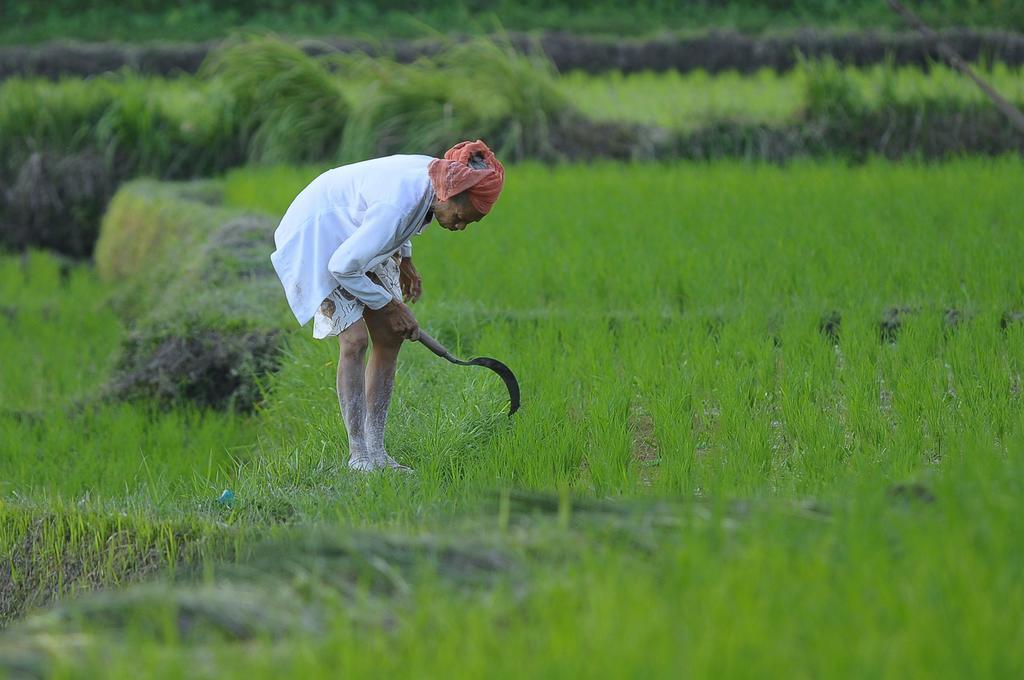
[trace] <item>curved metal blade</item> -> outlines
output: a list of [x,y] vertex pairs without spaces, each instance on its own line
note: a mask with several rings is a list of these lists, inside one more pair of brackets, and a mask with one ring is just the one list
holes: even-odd
[[509,417],[520,408],[520,387],[514,374],[503,362],[487,357],[480,357],[467,361],[459,359],[453,355],[436,340],[421,330],[419,341],[434,353],[452,363],[459,365],[474,365],[486,367],[498,374],[504,382],[509,393],[510,403]]
[[466,362],[460,362],[469,365],[485,366],[499,375],[503,381],[509,393],[510,405],[509,416],[515,413],[520,407],[520,388],[517,379],[511,370],[502,362],[492,358],[486,357],[478,357]]

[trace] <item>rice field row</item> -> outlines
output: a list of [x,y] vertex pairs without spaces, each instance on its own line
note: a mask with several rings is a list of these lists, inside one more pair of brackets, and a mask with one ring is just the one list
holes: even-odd
[[[778,124],[794,119],[808,106],[807,89],[810,73],[822,66],[811,63],[781,75],[767,68],[752,74],[729,72],[715,74],[699,71],[682,74],[674,71],[630,74],[613,73],[598,75],[572,71],[558,79],[560,90],[585,114],[597,120],[627,121],[690,130],[722,120],[732,120]],[[841,68],[836,71],[870,107],[885,102],[913,102],[938,99],[986,104],[985,95],[971,82],[954,70],[941,64],[934,64],[927,73],[914,68],[879,65],[867,68]],[[1012,101],[1024,101],[1024,70],[999,64],[980,68],[980,73],[1004,96]]]

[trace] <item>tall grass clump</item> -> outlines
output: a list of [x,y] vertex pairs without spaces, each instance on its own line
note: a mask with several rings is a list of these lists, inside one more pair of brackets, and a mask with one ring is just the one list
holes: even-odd
[[200,79],[189,76],[173,79],[146,77],[125,72],[89,79],[65,78],[55,82],[38,79],[9,79],[0,84],[0,154],[9,167],[17,165],[33,152],[58,151],[64,153],[92,150],[122,174],[140,173],[166,177],[179,177],[183,174],[211,174],[224,167],[227,144],[222,112],[225,106],[223,95]]
[[104,220],[96,255],[100,276],[121,286],[120,306],[132,323],[132,332],[122,344],[118,364],[110,385],[111,392],[120,398],[152,400],[166,405],[184,403],[248,411],[261,398],[258,380],[276,366],[280,342],[280,324],[286,310],[267,254],[273,249],[274,221],[266,216],[210,205],[220,202],[220,187],[214,182],[166,183],[138,180],[121,188]]
[[[988,103],[985,95],[958,71],[942,64],[930,64],[927,72],[915,67],[897,66],[890,62],[867,67],[838,66],[834,61],[801,59],[796,68],[784,73],[765,68],[753,73],[730,71],[711,74],[702,70],[681,73],[677,71],[626,73],[615,71],[599,74],[572,71],[559,76],[558,86],[577,108],[592,119],[640,123],[687,131],[728,121],[776,126],[782,126],[800,119],[810,110],[817,112],[848,103],[860,108],[879,108],[890,104],[939,99],[955,100],[960,107],[973,110],[975,105]],[[1001,63],[973,65],[989,83],[1009,99],[1024,101],[1024,70]]]
[[122,180],[140,174],[172,179],[214,173],[240,162],[233,139],[223,115],[226,102],[219,91],[192,77],[174,80],[143,78],[126,73],[87,80],[64,79],[56,83],[37,79],[11,79],[0,84],[0,244],[18,250],[31,246],[50,248],[77,257],[91,254],[103,208]]
[[344,133],[340,160],[351,161],[395,152],[435,153],[464,138],[484,138],[504,158],[552,157],[552,138],[573,113],[566,98],[559,89],[552,65],[545,58],[520,54],[507,45],[481,38],[450,45],[434,58],[403,65],[387,60],[361,57],[335,57],[343,76],[368,83],[353,104],[352,118]]
[[270,37],[252,37],[229,41],[210,55],[200,73],[227,93],[231,100],[226,114],[238,131],[238,140],[249,160],[259,162],[300,162],[336,157],[338,146],[350,109],[340,81],[329,73],[319,61],[306,55],[299,47]]
[[703,70],[681,73],[677,71],[628,73],[616,71],[600,74],[572,71],[561,75],[557,83],[559,88],[582,113],[594,119],[656,125],[677,130],[690,130],[726,120],[779,124],[790,120],[799,108],[802,100],[802,81],[799,72],[780,73],[766,68],[751,74],[742,74],[734,71],[711,74]]
[[[999,113],[956,73],[936,66],[926,75],[889,64],[866,70],[839,67],[834,61],[804,62],[796,73],[778,76],[763,72],[753,77],[668,74],[588,78],[559,76],[541,50],[518,53],[507,38],[452,40],[433,56],[406,65],[390,59],[348,55],[308,56],[300,47],[267,35],[231,39],[211,53],[198,76],[143,78],[129,72],[82,80],[11,79],[0,85],[0,244],[15,250],[38,245],[78,257],[91,255],[102,210],[121,183],[140,174],[175,180],[215,174],[247,162],[340,164],[392,153],[438,154],[462,138],[485,138],[504,160],[643,159],[740,157],[776,161],[802,156],[943,158],[968,153],[993,155],[1024,149],[1020,136],[1004,124]],[[996,66],[989,73],[1012,100],[1022,98],[1020,71]]]
[[861,89],[857,87],[856,83],[841,66],[831,59],[818,61],[806,61],[801,64],[804,75],[804,103],[808,115],[815,118],[840,119],[845,123],[864,111],[866,107]]

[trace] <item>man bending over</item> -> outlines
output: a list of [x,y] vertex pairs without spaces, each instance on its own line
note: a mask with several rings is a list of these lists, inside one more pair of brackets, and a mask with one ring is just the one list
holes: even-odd
[[[270,256],[293,313],[302,326],[312,318],[314,338],[338,337],[340,348],[336,389],[349,443],[349,468],[362,471],[382,469],[410,470],[388,455],[384,445],[384,432],[402,340],[418,340],[419,326],[405,302],[415,302],[422,294],[422,281],[412,261],[411,237],[419,233],[434,219],[444,228],[456,232],[483,218],[496,202],[504,182],[504,168],[483,141],[461,142],[447,151],[442,159],[416,155],[397,155],[355,163],[326,171],[310,183],[292,202],[275,233],[276,251]],[[364,357],[372,339],[372,351],[367,364]]]

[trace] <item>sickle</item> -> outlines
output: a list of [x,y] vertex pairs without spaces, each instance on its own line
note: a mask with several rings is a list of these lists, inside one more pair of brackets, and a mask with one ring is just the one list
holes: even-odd
[[520,390],[518,382],[512,371],[503,363],[495,359],[487,357],[478,357],[467,361],[459,359],[453,355],[435,339],[421,330],[419,334],[419,341],[435,354],[454,364],[466,366],[474,365],[486,367],[498,374],[504,382],[509,392],[510,404],[509,417],[520,408]]

